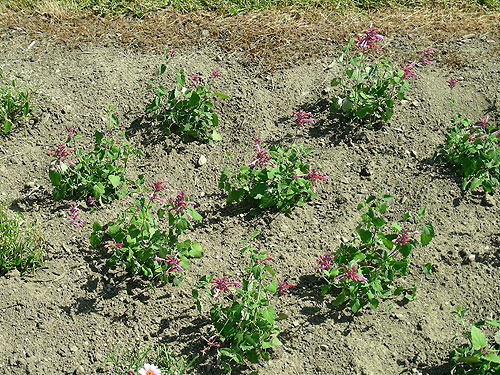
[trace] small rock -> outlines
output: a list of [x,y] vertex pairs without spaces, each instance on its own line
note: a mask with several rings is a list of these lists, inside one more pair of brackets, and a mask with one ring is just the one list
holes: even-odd
[[320,347],[320,349],[324,351],[328,351],[329,349],[329,347],[325,344],[321,344]]
[[208,37],[210,34],[209,30],[204,29],[201,33],[203,37]]
[[201,154],[197,162],[197,166],[201,167],[202,166],[206,164],[207,163],[207,159],[205,155]]
[[79,365],[81,366],[79,366],[74,370],[73,374],[76,375],[83,375],[85,374],[85,370],[84,370],[83,366]]
[[473,39],[475,38],[475,34],[466,34],[468,35],[464,35],[462,39],[466,40],[469,39]]
[[418,101],[414,100],[413,102],[412,100],[411,106],[416,107],[420,107],[420,103]]
[[73,345],[73,346],[70,347],[70,350],[72,353],[76,353],[78,351],[78,347]]
[[21,273],[16,269],[15,268],[8,272],[6,276],[9,278],[18,279],[20,279]]
[[493,196],[487,193],[486,192],[482,199],[481,204],[481,205],[489,207],[493,207],[495,205],[495,201],[493,200]]
[[468,263],[472,263],[475,262],[476,259],[475,254],[471,254],[467,257]]
[[36,182],[30,181],[26,183],[25,184],[25,188],[26,190],[30,190],[34,188],[35,188],[36,184],[34,183]]

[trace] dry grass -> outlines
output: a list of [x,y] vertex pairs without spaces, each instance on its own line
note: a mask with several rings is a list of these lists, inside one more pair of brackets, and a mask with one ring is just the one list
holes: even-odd
[[121,17],[100,17],[87,12],[70,12],[54,5],[48,0],[42,2],[32,11],[16,11],[4,9],[0,17],[0,33],[4,33],[11,29],[22,28],[34,38],[42,39],[49,36],[56,41],[75,47],[84,42],[102,42],[111,43],[127,48],[161,51],[165,48],[194,48],[209,44],[225,50],[242,52],[248,62],[257,63],[269,70],[282,67],[329,52],[355,32],[365,29],[370,21],[382,29],[385,35],[398,34],[416,34],[430,42],[455,38],[472,33],[487,33],[491,35],[500,35],[500,13],[457,9],[439,9],[418,8],[404,10],[339,13],[320,9],[309,11],[288,8],[274,9],[248,13],[239,13],[232,16],[222,16],[206,11],[183,13],[174,9],[167,9],[149,14],[140,19]]

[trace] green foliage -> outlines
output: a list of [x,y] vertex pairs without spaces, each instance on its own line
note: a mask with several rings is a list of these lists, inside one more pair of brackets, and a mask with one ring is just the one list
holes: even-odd
[[148,363],[156,365],[164,375],[187,375],[191,373],[190,368],[198,356],[188,361],[185,355],[177,358],[173,355],[167,345],[159,343],[154,351],[151,347],[138,348],[127,350],[115,345],[113,353],[107,354],[107,358],[108,362],[113,364],[114,371],[118,375],[126,375],[130,372],[137,375],[139,370],[143,367],[144,363]]
[[245,269],[246,275],[243,281],[225,291],[217,291],[215,275],[206,275],[200,278],[192,294],[196,300],[197,308],[201,313],[200,289],[208,293],[211,302],[210,317],[212,325],[212,333],[221,341],[217,354],[218,360],[222,367],[230,373],[232,363],[242,364],[247,360],[253,363],[258,363],[261,359],[268,360],[270,355],[268,349],[281,344],[277,336],[280,331],[276,323],[276,316],[274,307],[270,304],[270,295],[278,294],[278,281],[272,268],[264,262],[269,258],[269,253],[259,247],[255,247],[250,243],[259,233],[254,231],[246,241],[246,246],[241,250],[242,254],[248,253],[250,257],[249,264]]
[[340,91],[333,100],[330,110],[334,113],[340,112],[345,118],[363,125],[371,126],[382,121],[388,121],[393,115],[395,102],[404,98],[404,94],[408,86],[407,80],[403,80],[404,72],[399,69],[395,69],[391,61],[387,58],[382,61],[369,62],[361,51],[356,57],[350,51],[355,39],[351,38],[347,45],[343,47],[342,52],[339,57],[340,62],[344,64],[345,77],[339,77],[332,79],[331,85],[340,87]]
[[1,201],[0,204],[0,276],[13,269],[18,269],[21,273],[29,270],[34,271],[36,267],[42,266],[45,246],[43,235],[36,225],[28,226],[25,222],[23,216],[19,213],[9,211]]
[[[418,241],[411,237],[419,232],[409,232],[407,226],[411,225],[410,221],[419,223],[425,213],[425,209],[420,210],[415,220],[411,220],[410,213],[405,214],[401,225],[394,222],[389,226],[384,217],[387,207],[387,202],[394,198],[389,195],[384,195],[380,197],[370,196],[364,203],[358,204],[358,210],[363,210],[362,219],[356,228],[356,233],[350,242],[342,243],[336,251],[328,253],[317,259],[319,266],[315,268],[320,272],[326,283],[321,290],[325,294],[333,288],[339,290],[334,305],[339,306],[348,301],[351,309],[355,314],[361,307],[369,303],[375,310],[379,304],[379,298],[386,298],[392,295],[400,295],[403,291],[402,287],[396,285],[397,278],[404,276],[408,273],[409,261],[413,248],[419,245]],[[420,242],[423,246],[427,245],[434,236],[434,231],[431,223],[426,223],[422,228]],[[415,285],[409,293],[405,293],[405,297],[409,300],[415,299],[416,293]],[[325,264],[324,259],[329,259]]]
[[446,135],[445,143],[439,147],[430,160],[434,162],[440,161],[449,164],[462,178],[462,190],[473,190],[481,186],[487,192],[493,192],[495,186],[499,185],[500,175],[500,156],[499,139],[500,133],[494,125],[489,124],[481,125],[481,122],[473,122],[458,112],[451,120],[452,126]]
[[8,83],[4,84],[3,70],[0,67],[0,126],[4,134],[8,133],[13,125],[18,123],[30,113],[30,98],[31,96],[29,88],[21,90],[17,87],[15,79]]
[[[289,212],[294,205],[301,206],[317,195],[312,180],[307,178],[309,171],[316,172],[311,165],[307,163],[306,158],[315,150],[311,148],[304,149],[300,146],[294,144],[290,146],[272,146],[269,153],[269,159],[264,163],[240,167],[237,173],[231,174],[231,168],[224,168],[219,181],[219,188],[228,192],[227,203],[240,202],[246,198],[250,198],[261,208],[273,208],[279,211]],[[256,144],[257,149],[256,158],[260,150],[260,139]],[[327,179],[326,175],[317,179]]]
[[[56,160],[52,162],[52,166],[49,171],[49,177],[53,187],[53,199],[58,200],[70,197],[78,199],[91,197],[102,205],[117,199],[122,199],[129,193],[125,171],[128,159],[131,154],[138,155],[143,154],[138,150],[133,149],[128,141],[116,144],[112,136],[112,132],[118,132],[120,137],[125,137],[125,132],[119,128],[117,117],[110,111],[115,107],[111,107],[107,112],[111,123],[111,125],[106,132],[95,131],[94,150],[85,154],[81,149],[76,149],[76,158],[75,162],[70,161],[72,149],[67,148],[68,160],[60,162]],[[140,185],[141,181],[137,180],[134,185]],[[71,141],[71,137],[68,137],[67,142]],[[58,144],[58,148],[65,144]],[[52,153],[57,155],[57,151]]]
[[[451,374],[464,375],[496,375],[500,373],[500,320],[486,320],[477,322],[471,325],[469,330],[465,329],[464,318],[465,311],[459,305],[457,310],[451,313],[458,316],[458,321],[463,327],[462,335],[469,343],[456,348],[451,351],[450,356]],[[496,328],[496,333],[493,338],[488,339],[480,329],[485,324]]]
[[[110,256],[107,264],[113,267],[117,265],[123,267],[133,274],[141,274],[147,278],[166,282],[171,281],[176,285],[180,284],[184,270],[188,269],[190,265],[189,258],[199,258],[203,256],[203,251],[199,243],[188,239],[183,241],[179,239],[190,226],[190,220],[185,212],[176,212],[173,208],[172,200],[157,210],[153,216],[153,200],[150,195],[148,198],[136,198],[121,215],[102,226],[96,221],[93,226],[93,231],[90,237],[91,246],[96,249],[105,238],[113,241],[105,245]],[[194,220],[201,220],[201,216],[190,205],[186,210],[187,214]],[[164,231],[161,227],[158,219],[163,219],[166,215],[168,219],[168,231]],[[164,259],[159,261],[157,257]]]
[[[155,74],[147,88],[154,89],[155,93],[154,99],[146,109],[146,114],[150,114],[154,120],[159,122],[166,134],[175,133],[180,135],[184,141],[196,140],[202,142],[211,142],[220,140],[221,138],[217,133],[216,128],[218,125],[218,116],[213,110],[213,104],[210,98],[212,94],[224,98],[230,98],[224,94],[216,92],[212,92],[208,86],[202,84],[201,77],[198,76],[199,81],[194,80],[188,85],[186,82],[185,72],[181,69],[177,70],[176,87],[168,92],[166,88],[159,83],[156,87],[155,82],[166,70],[166,64],[162,64],[160,68],[156,70]],[[169,57],[167,54],[167,63]]]

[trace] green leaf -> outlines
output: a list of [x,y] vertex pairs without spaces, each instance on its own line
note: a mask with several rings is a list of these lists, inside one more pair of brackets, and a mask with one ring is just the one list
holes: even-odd
[[95,199],[98,199],[104,194],[105,190],[105,189],[102,183],[100,182],[93,186],[93,195]]
[[473,190],[477,188],[477,187],[481,185],[481,180],[477,178],[474,178],[471,182],[469,188],[469,189]]
[[430,242],[434,236],[434,229],[431,223],[427,223],[422,227],[421,238],[421,245],[423,246],[427,246]]
[[50,180],[54,186],[59,186],[61,183],[62,175],[56,170],[50,170],[49,172],[49,176]]
[[334,306],[338,306],[342,305],[345,301],[346,297],[346,292],[347,291],[343,290],[342,291],[333,302]]
[[344,99],[341,107],[343,112],[346,113],[350,112],[351,108],[352,110],[353,105],[352,101],[351,101],[348,99]]
[[356,231],[360,237],[363,243],[369,243],[372,237],[372,233],[370,231],[359,228],[357,228]]
[[213,91],[212,93],[217,96],[224,99],[230,99],[230,96],[227,95],[219,92]]
[[100,222],[94,221],[93,226],[93,232],[98,232],[102,230],[102,226],[98,223]]
[[259,356],[255,350],[251,350],[251,351],[246,352],[246,355],[248,359],[251,363],[259,363]]
[[269,285],[268,284],[267,290],[271,293],[275,294],[277,291],[277,284],[278,286],[277,280],[275,277]]
[[412,301],[416,299],[416,294],[417,290],[416,285],[415,283],[412,289],[411,294],[409,293],[405,293],[405,297],[408,301]]
[[481,348],[487,348],[488,344],[488,342],[486,338],[482,332],[476,326],[472,325],[471,328],[471,340],[472,346],[474,350],[478,350]]
[[432,272],[432,264],[430,263],[426,263],[423,267],[423,273],[426,274],[431,274]]
[[340,84],[341,83],[341,79],[339,76],[338,78],[334,78],[331,82],[331,86],[336,86]]
[[191,245],[191,248],[188,255],[194,258],[199,258],[203,257],[203,250],[201,246],[198,241],[193,241]]
[[368,106],[360,108],[356,112],[356,116],[362,119],[368,115],[372,110],[372,108]]
[[213,129],[211,137],[213,141],[221,141],[222,139],[222,137],[217,133],[216,129]]
[[273,324],[274,320],[274,310],[273,306],[269,306],[266,310],[264,310],[263,314],[263,318],[269,322],[271,324]]
[[482,355],[482,358],[495,363],[500,364],[500,356],[497,355],[490,352],[491,353]]
[[109,175],[108,178],[115,189],[121,182],[121,178],[119,176],[113,175]]
[[4,128],[3,132],[5,133],[3,134],[7,134],[10,130],[12,125],[11,121],[10,121],[7,119],[5,119]]
[[104,135],[102,132],[96,131],[95,132],[95,140],[96,144],[100,144]]

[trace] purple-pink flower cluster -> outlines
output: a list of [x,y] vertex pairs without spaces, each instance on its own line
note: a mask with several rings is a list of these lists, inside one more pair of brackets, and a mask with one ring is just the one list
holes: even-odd
[[216,334],[215,334],[209,338],[208,339],[203,336],[201,336],[201,340],[202,338],[206,343],[203,348],[201,352],[203,357],[212,347],[220,347],[220,343],[215,339],[219,336]]
[[322,175],[319,173],[319,169],[314,170],[312,169],[306,168],[307,173],[305,174],[293,175],[293,178],[305,178],[312,182],[312,189],[313,193],[317,193],[316,192],[315,182],[318,180],[328,180],[329,177],[326,175]]
[[456,83],[458,83],[458,79],[457,81],[454,77],[450,77],[450,79],[446,81],[451,90],[455,87]]
[[327,270],[331,268],[331,267],[329,263],[330,262],[336,257],[329,252],[322,255],[318,258],[316,258],[316,262],[318,263],[318,266],[313,268],[316,270]]
[[211,286],[211,290],[215,292],[213,295],[214,299],[218,298],[221,292],[227,291],[233,294],[232,291],[228,288],[231,286],[237,286],[237,287],[241,286],[241,283],[237,282],[229,282],[227,281],[227,277],[223,277],[215,278],[209,282],[215,285]]
[[172,207],[167,211],[171,212],[174,211],[177,213],[181,212],[185,214],[188,219],[191,221],[192,217],[187,211],[186,213],[186,209],[188,205],[193,206],[197,203],[190,201],[186,201],[185,195],[185,191],[184,190],[180,190],[177,195],[174,199],[169,199],[169,201],[172,205]]
[[181,260],[179,257],[179,253],[175,254],[175,256],[172,252],[170,255],[166,256],[166,258],[162,258],[157,256],[153,258],[157,261],[163,262],[167,263],[170,267],[166,270],[166,273],[174,272],[182,272],[185,270],[181,267],[180,262],[181,264]]
[[469,131],[468,140],[470,143],[474,143],[475,141],[479,139],[484,141],[486,137],[486,134],[480,135],[481,130],[486,132],[488,121],[489,121],[489,117],[488,115],[484,118],[479,118],[478,122],[474,125],[472,125],[470,130]]
[[278,277],[277,279],[277,293],[282,295],[286,295],[286,292],[283,290],[296,286],[292,284],[287,284],[286,282],[278,280],[280,279]]
[[404,246],[405,245],[412,240],[409,236],[415,235],[420,233],[417,231],[411,232],[407,229],[403,227],[402,230],[395,239],[392,240],[392,243],[397,244],[400,246]]
[[311,123],[315,121],[315,120],[316,119],[312,118],[307,119],[306,117],[308,117],[312,115],[311,112],[306,112],[302,109],[296,112],[294,110],[293,114],[297,117],[296,118],[294,121],[296,125],[301,126],[306,123]]
[[167,178],[166,180],[154,182],[152,185],[152,192],[149,196],[150,200],[157,200],[161,202],[163,205],[166,201],[166,199],[160,198],[156,195],[162,191],[167,191],[168,193],[168,189],[161,185],[168,183],[168,182]]
[[70,153],[74,151],[74,149],[72,148],[67,148],[65,143],[59,143],[55,149],[49,151],[48,155],[51,156],[51,155],[55,155],[56,159],[51,162],[50,164],[54,167],[57,162],[59,162],[59,166],[62,166],[63,162],[67,162],[71,167],[75,167],[75,164],[68,159],[67,157]]
[[378,34],[378,28],[374,28],[372,23],[371,22],[368,30],[364,32],[365,35],[356,39],[355,40],[356,45],[360,48],[361,52],[367,51],[366,50],[370,47],[372,47],[377,50],[381,47],[375,45],[376,40],[377,41],[382,41],[385,37],[380,34]]
[[403,81],[408,78],[414,78],[418,77],[416,73],[415,73],[411,70],[415,65],[416,62],[414,60],[413,62],[406,66],[402,68],[404,75],[403,73],[402,81]]
[[254,155],[254,161],[248,165],[251,168],[255,166],[263,167],[268,166],[272,167],[273,168],[276,166],[270,161],[271,157],[268,152],[262,150],[261,147],[261,142],[260,137],[257,136],[253,137],[253,138],[256,143],[255,142],[255,147],[257,151]]
[[64,210],[69,212],[70,220],[69,218],[68,223],[75,226],[76,227],[81,228],[83,227],[85,222],[84,220],[80,218],[78,213],[79,209],[77,204],[75,201],[69,208]]
[[425,48],[425,49],[417,51],[417,52],[421,54],[421,55],[419,60],[421,64],[425,64],[430,65],[434,62],[428,59],[434,58],[433,57],[435,53],[431,48]]
[[346,272],[334,278],[334,282],[338,282],[344,278],[348,278],[352,280],[357,282],[359,281],[364,283],[368,283],[368,281],[362,274],[358,273],[357,268],[358,264],[354,263],[350,269],[347,265],[344,265]]

